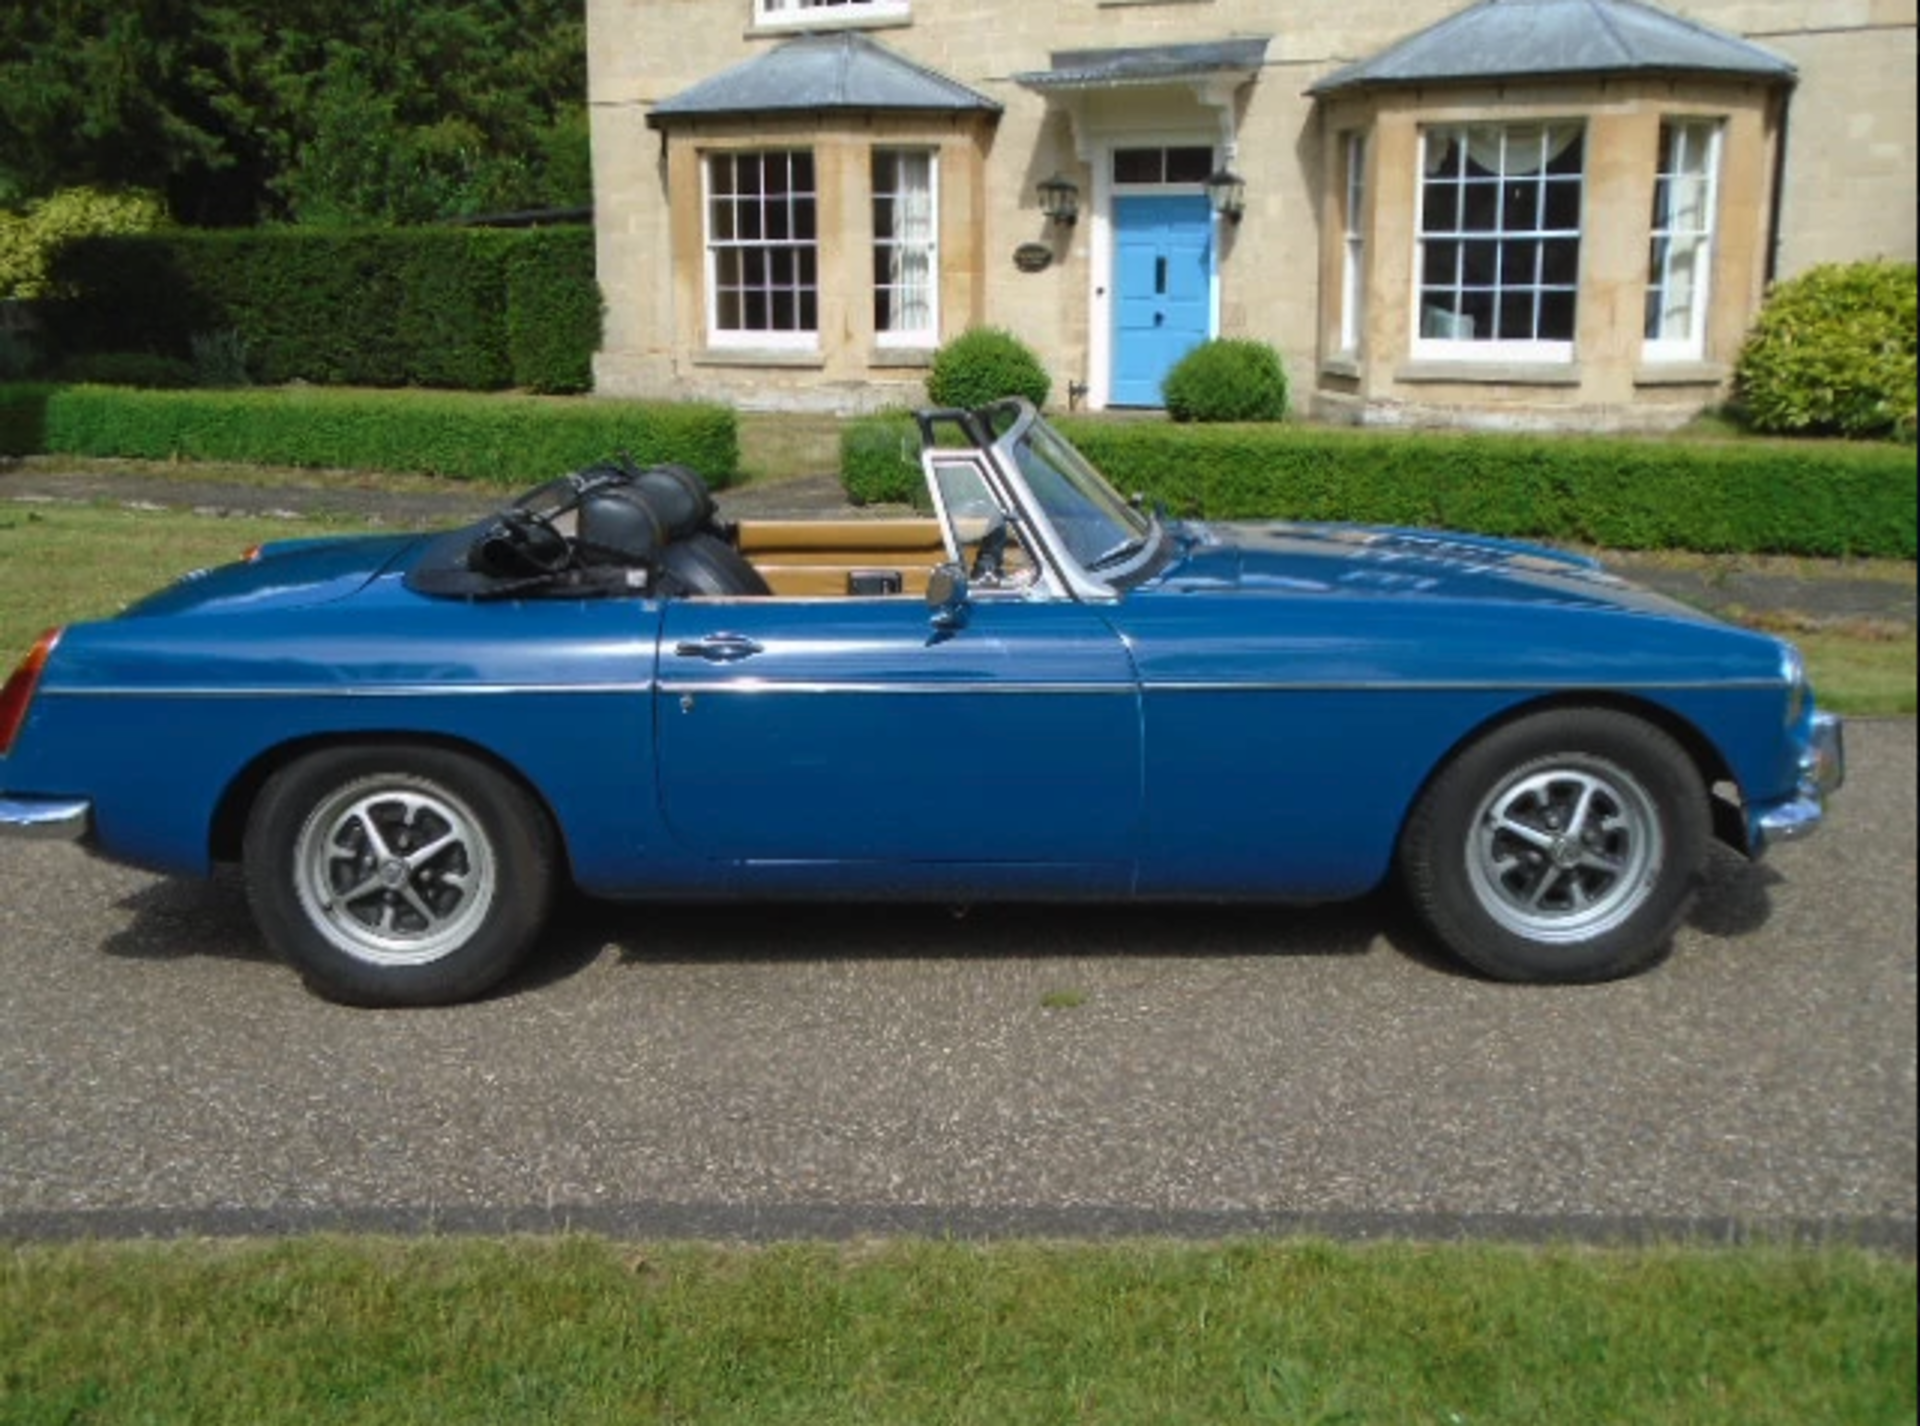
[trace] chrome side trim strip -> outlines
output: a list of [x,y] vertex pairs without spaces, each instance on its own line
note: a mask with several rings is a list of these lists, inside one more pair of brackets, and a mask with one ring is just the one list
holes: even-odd
[[1066,684],[1021,682],[978,684],[896,682],[820,682],[743,677],[730,680],[681,680],[668,676],[659,683],[663,694],[706,694],[729,693],[942,695],[1097,694],[1121,695],[1192,694],[1222,695],[1328,693],[1516,693],[1537,694],[1611,692],[1665,692],[1778,689],[1775,681],[1732,682],[1698,681],[1609,685],[1603,690],[1590,683],[1408,681],[1260,683],[1164,683]]
[[1040,696],[1117,696],[1136,699],[1141,691],[1132,683],[1083,684],[995,683],[927,683],[897,682],[838,683],[745,679],[708,681],[663,679],[660,687],[663,695],[774,694],[809,696]]
[[[1081,695],[1375,693],[1589,693],[1601,690],[1590,682],[1559,684],[1521,681],[1379,680],[1224,683],[1195,681],[1093,684],[1037,682],[982,683],[782,680],[757,677],[682,680],[669,675],[656,682],[582,685],[550,684],[460,684],[216,687],[209,686],[42,688],[39,696],[51,698],[128,698],[236,700],[310,698],[345,699],[530,696],[643,696],[657,693],[753,693],[889,695]],[[1605,692],[1765,691],[1783,687],[1776,679],[1728,681],[1700,680],[1606,685]]]
[[363,699],[449,697],[489,697],[513,695],[652,695],[656,688],[651,681],[626,684],[454,684],[299,686],[155,686],[42,687],[37,696],[51,698],[131,698],[235,700],[308,698]]

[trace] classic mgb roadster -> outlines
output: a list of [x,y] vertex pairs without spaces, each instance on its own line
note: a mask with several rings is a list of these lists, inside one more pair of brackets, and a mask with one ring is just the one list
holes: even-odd
[[1537,982],[1591,981],[1633,973],[1659,958],[1683,917],[1715,835],[1750,857],[1815,830],[1844,770],[1841,724],[1817,709],[1797,651],[1627,584],[1584,557],[1465,535],[1346,526],[1176,521],[1128,502],[1028,405],[918,415],[931,518],[726,523],[690,472],[609,464],[552,481],[480,525],[443,534],[287,540],[40,641],[0,694],[0,831],[78,838],[103,857],[182,876],[238,860],[263,936],[321,995],[356,1004],[443,1004],[482,994],[530,952],[562,882],[603,898],[891,898],[953,903],[1079,899],[1309,902],[1354,896],[1395,878],[1439,943],[1487,976]]

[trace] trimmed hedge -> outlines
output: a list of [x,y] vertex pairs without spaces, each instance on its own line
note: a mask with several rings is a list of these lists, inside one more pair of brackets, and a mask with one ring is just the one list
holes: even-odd
[[643,464],[675,462],[691,466],[716,488],[723,488],[739,470],[738,425],[732,410],[715,405],[670,405],[608,400],[574,401],[420,392],[348,392],[317,389],[171,392],[99,387],[0,386],[0,455],[55,454],[159,460],[175,459],[419,473],[513,485],[543,480],[625,452]]
[[413,229],[367,232],[285,229],[193,231],[76,240],[59,251],[56,278],[80,295],[64,303],[48,322],[65,355],[133,351],[187,358],[194,337],[230,331],[245,343],[252,379],[272,386],[296,380],[325,385],[495,390],[518,386],[549,393],[585,390],[600,334],[600,295],[594,278],[592,231],[584,228],[512,232],[470,229]]
[[517,385],[545,394],[577,394],[593,389],[592,358],[602,339],[603,300],[596,279],[595,237],[591,227],[541,229],[525,234],[508,253],[506,316],[510,364]]
[[[1176,515],[1224,520],[1295,519],[1436,528],[1603,547],[1915,559],[1916,551],[1916,456],[1911,448],[1819,442],[1709,442],[1577,436],[1551,437],[1362,431],[1323,427],[1192,427],[1068,418],[1057,424],[1121,491],[1162,503]],[[851,424],[843,436],[843,480],[857,504],[914,499],[923,483],[911,423],[897,416]]]

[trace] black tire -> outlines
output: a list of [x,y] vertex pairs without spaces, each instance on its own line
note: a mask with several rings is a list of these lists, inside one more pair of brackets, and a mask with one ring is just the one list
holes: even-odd
[[397,745],[334,748],[304,757],[272,776],[251,810],[242,851],[252,912],[267,940],[317,995],[358,1006],[424,1006],[457,1003],[479,996],[514,970],[545,925],[556,879],[554,837],[543,809],[518,784],[473,758],[444,749]]
[[1582,983],[1619,978],[1644,968],[1664,954],[1700,883],[1712,837],[1708,790],[1691,759],[1672,737],[1639,717],[1603,709],[1563,709],[1538,714],[1495,730],[1458,753],[1425,790],[1402,832],[1400,871],[1416,910],[1447,949],[1490,977],[1515,982]]

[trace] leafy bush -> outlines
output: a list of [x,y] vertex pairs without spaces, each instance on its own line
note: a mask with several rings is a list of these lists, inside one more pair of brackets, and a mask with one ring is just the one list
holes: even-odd
[[1289,404],[1288,382],[1278,352],[1265,343],[1241,339],[1215,339],[1192,349],[1174,368],[1164,382],[1163,393],[1169,416],[1180,422],[1273,422],[1285,419]]
[[718,489],[730,482],[739,465],[738,425],[732,410],[720,406],[603,400],[577,401],[429,392],[346,392],[317,389],[226,391],[142,391],[95,386],[35,387],[0,387],[0,437],[15,455],[44,453],[160,460],[181,459],[424,473],[514,485],[544,479],[626,452],[643,464],[673,462],[691,466]]
[[856,505],[895,503],[923,503],[928,499],[925,478],[919,461],[920,437],[912,418],[898,414],[882,414],[844,423],[841,434],[842,482],[850,501]]
[[195,333],[190,336],[191,362],[195,385],[207,388],[229,388],[249,386],[248,345],[244,336],[235,329],[224,329],[216,332]]
[[1865,262],[1819,266],[1773,288],[1744,347],[1737,367],[1736,400],[1752,427],[1763,432],[1915,439],[1917,298],[1916,267],[1912,263]]
[[52,274],[53,261],[66,244],[87,237],[148,232],[164,225],[165,210],[156,196],[136,191],[114,193],[88,188],[67,189],[28,205],[21,214],[0,212],[0,300],[42,298],[60,290]]
[[1503,537],[1585,543],[1607,548],[1914,558],[1916,547],[1916,463],[1914,451],[1897,447],[1751,440],[1721,443],[1578,436],[1556,437],[1363,431],[1321,427],[1196,427],[1078,420],[1060,423],[1072,440],[1121,490],[1141,492],[1179,514],[1225,520],[1286,519],[1372,523],[1479,532]]
[[998,328],[973,328],[943,347],[935,356],[926,384],[930,400],[934,406],[970,409],[1012,396],[1024,396],[1036,406],[1045,406],[1052,382],[1034,352],[1015,335]]

